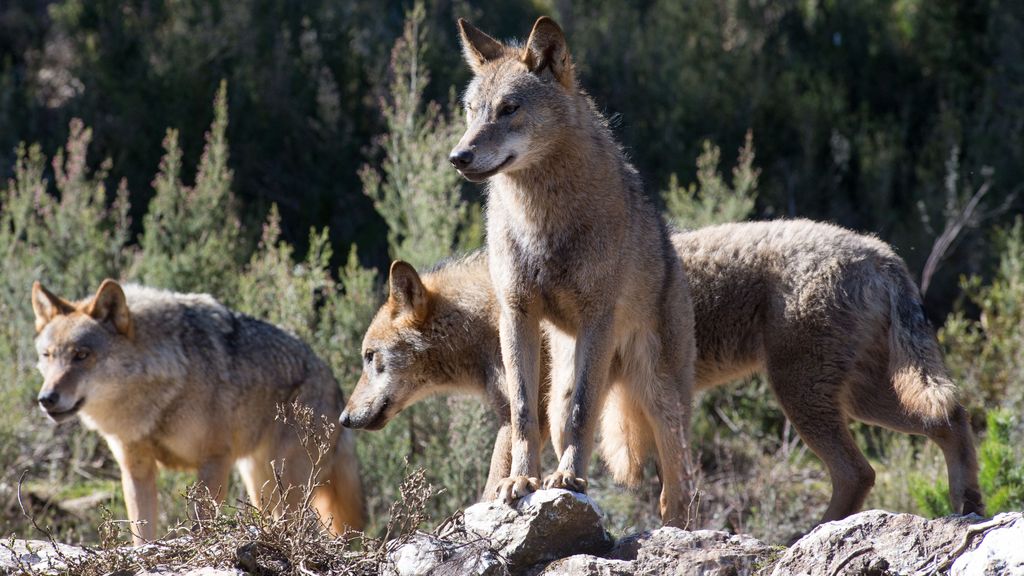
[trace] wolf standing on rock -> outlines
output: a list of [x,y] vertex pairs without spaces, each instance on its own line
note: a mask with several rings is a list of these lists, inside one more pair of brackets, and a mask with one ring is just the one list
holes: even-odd
[[[340,413],[344,398],[328,366],[303,342],[271,324],[234,312],[205,294],[180,294],[105,280],[92,298],[72,303],[53,294],[36,281],[31,294],[37,333],[35,341],[44,382],[38,397],[39,406],[57,423],[79,415],[85,425],[103,435],[121,468],[123,490],[135,545],[157,537],[157,465],[197,470],[199,483],[219,500],[225,496],[230,468],[236,464],[253,505],[268,505],[280,513],[276,500],[283,491],[289,509],[294,510],[304,496],[299,489],[311,479],[318,484],[313,493],[314,505],[336,533],[363,526],[363,507],[358,467],[351,431],[338,428],[323,429],[321,418],[333,423]],[[298,432],[275,418],[282,404],[290,416],[293,403],[312,410],[316,432],[327,434],[328,451],[317,476],[312,476],[312,464]]]
[[[703,390],[756,373],[767,374],[778,401],[802,439],[826,464],[834,489],[822,522],[844,518],[860,509],[873,484],[874,471],[853,440],[846,422],[856,420],[930,438],[942,449],[946,462],[953,511],[983,513],[976,458],[969,418],[942,363],[938,344],[922,313],[919,295],[902,260],[884,242],[827,224],[796,220],[729,224],[672,234],[671,239],[688,275],[696,321],[696,389]],[[386,376],[367,366],[347,405],[350,427],[380,429],[405,408],[428,395],[458,390],[486,395],[499,422],[485,497],[500,478],[509,475],[512,446],[508,431],[511,424],[498,333],[499,306],[489,279],[485,252],[444,263],[420,277],[409,265],[397,261],[392,267],[392,287],[412,295],[423,314],[414,322],[407,321],[409,297],[390,297],[367,330],[362,349],[393,359]],[[607,399],[601,411],[600,452],[617,481],[636,486],[654,439],[649,424],[624,388]],[[556,423],[562,415],[552,412],[549,420]]]
[[551,438],[560,460],[556,471],[544,479],[543,486],[585,491],[596,426],[606,395],[619,389],[649,421],[662,475],[661,514],[665,524],[685,525],[689,500],[687,442],[694,362],[693,315],[686,278],[659,214],[642,193],[641,181],[588,96],[578,88],[564,33],[552,19],[538,19],[525,46],[504,45],[460,19],[459,23],[464,55],[475,75],[464,97],[469,127],[449,159],[465,178],[478,182],[488,179],[487,237],[490,272],[500,308],[500,338],[511,407],[511,475],[496,486],[499,497],[510,502],[539,487],[541,440],[538,414],[542,327],[551,350],[551,413],[563,415],[564,422],[553,422]]

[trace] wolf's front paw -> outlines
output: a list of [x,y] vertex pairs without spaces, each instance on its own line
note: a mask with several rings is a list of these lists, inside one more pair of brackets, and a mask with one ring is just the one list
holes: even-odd
[[495,489],[496,499],[510,505],[515,501],[539,489],[539,478],[522,476],[509,477],[499,481]]
[[561,471],[557,471],[545,478],[543,485],[544,489],[564,489],[580,493],[586,493],[587,487],[587,480],[583,478],[579,478],[569,472]]

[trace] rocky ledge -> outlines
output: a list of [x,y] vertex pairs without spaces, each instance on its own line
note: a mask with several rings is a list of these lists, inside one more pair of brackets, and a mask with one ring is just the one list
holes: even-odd
[[[561,490],[542,490],[523,499],[514,509],[494,502],[474,505],[435,534],[419,533],[391,542],[383,572],[395,576],[410,576],[447,574],[493,576],[522,574],[527,576],[673,574],[790,576],[795,575],[904,575],[951,574],[960,576],[1011,575],[1024,576],[1024,516],[1019,512],[1001,514],[991,519],[972,516],[929,520],[913,515],[872,510],[817,527],[788,549],[770,546],[748,536],[708,530],[689,531],[666,527],[613,540],[603,527],[599,509],[588,497]],[[81,549],[62,545],[58,549],[48,543],[15,540],[0,547],[0,572],[61,573],[62,560],[82,553]],[[159,574],[246,574],[241,561],[234,569],[161,570]]]

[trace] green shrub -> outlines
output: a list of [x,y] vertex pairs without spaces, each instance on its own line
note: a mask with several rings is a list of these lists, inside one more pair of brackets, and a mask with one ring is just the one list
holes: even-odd
[[910,491],[920,513],[927,517],[935,518],[949,515],[953,513],[948,498],[949,492],[948,483],[945,479],[924,476],[918,473],[914,473],[910,485]]
[[24,307],[31,281],[15,286],[12,281],[24,282],[30,278],[43,280],[52,290],[77,297],[94,288],[106,277],[118,277],[126,262],[125,246],[129,238],[127,190],[123,180],[115,195],[110,195],[104,183],[110,166],[108,159],[92,174],[85,163],[92,132],[79,120],[72,120],[66,149],[57,151],[52,164],[56,190],[52,191],[44,174],[45,160],[38,146],[19,146],[14,178],[9,182],[0,216],[0,248],[3,252],[8,292],[16,298],[23,315],[31,310]]
[[[467,224],[467,204],[461,199],[462,177],[448,165],[447,156],[461,137],[462,124],[458,117],[444,113],[437,102],[423,103],[423,92],[429,81],[429,75],[423,64],[427,33],[424,2],[417,2],[407,14],[403,34],[395,43],[391,55],[388,96],[379,103],[388,129],[378,140],[383,156],[380,170],[365,164],[360,172],[365,194],[372,199],[377,210],[387,223],[392,256],[409,262],[416,266],[428,266],[448,256],[459,244],[459,234]],[[456,105],[453,95],[447,107],[452,111]]]
[[328,321],[320,323],[316,340],[323,349],[318,351],[328,360],[346,392],[351,392],[361,372],[362,360],[361,345],[364,333],[381,302],[377,270],[362,267],[359,263],[354,245],[344,267],[339,270],[337,283],[339,291],[334,292],[334,299],[326,299]]
[[[109,193],[104,182],[111,163],[104,161],[98,170],[90,171],[86,160],[92,133],[80,120],[71,121],[66,147],[56,153],[52,163],[53,184],[44,176],[46,160],[38,146],[19,146],[14,174],[0,197],[0,256],[4,272],[0,277],[0,372],[0,460],[0,516],[13,528],[26,525],[15,495],[23,471],[29,484],[70,485],[84,477],[112,475],[112,463],[96,434],[85,434],[77,424],[54,426],[36,407],[34,399],[40,384],[33,341],[34,323],[29,296],[33,280],[40,280],[59,294],[75,299],[90,294],[105,277],[119,277],[129,257],[126,245],[129,237],[127,191],[123,181],[114,195]],[[57,526],[58,534],[77,532],[87,538],[96,528],[63,519]]]
[[[424,268],[450,255],[456,249],[472,247],[479,237],[479,208],[469,205],[461,198],[461,177],[448,165],[447,155],[461,137],[461,123],[454,115],[444,115],[438,102],[423,103],[423,91],[430,79],[422,63],[426,47],[425,9],[420,1],[407,14],[403,35],[396,41],[391,54],[389,96],[380,102],[388,130],[378,141],[384,155],[380,171],[367,165],[360,172],[366,195],[373,199],[378,211],[388,225],[392,256]],[[477,399],[431,398],[409,409],[382,431],[361,435],[360,453],[375,463],[363,473],[379,493],[370,497],[371,514],[381,515],[398,495],[395,491],[408,470],[406,462],[426,468],[430,482],[444,488],[444,494],[433,502],[435,516],[447,515],[477,499],[486,480],[490,450],[497,429],[487,407]],[[455,105],[453,98],[449,103],[450,111]],[[351,349],[358,351],[358,340]]]
[[[92,133],[79,121],[72,122],[67,146],[57,154],[50,170],[39,146],[19,146],[11,180],[0,198],[0,252],[5,272],[0,282],[0,429],[0,523],[21,535],[32,535],[13,494],[22,470],[28,470],[25,492],[66,497],[116,486],[117,471],[99,437],[74,425],[52,426],[35,409],[36,376],[28,289],[38,277],[61,295],[86,296],[107,276],[132,279],[172,289],[210,292],[231,306],[293,330],[329,362],[346,393],[360,376],[360,340],[380,302],[382,277],[360,265],[354,245],[341,268],[333,270],[327,229],[310,230],[308,250],[285,240],[278,208],[243,219],[233,189],[233,167],[244,184],[270,172],[281,189],[245,189],[245,197],[276,198],[287,215],[316,213],[316,222],[327,222],[323,189],[349,200],[360,191],[336,188],[356,180],[335,166],[317,176],[312,168],[326,162],[317,150],[352,150],[337,164],[352,163],[357,146],[314,144],[280,160],[296,164],[263,172],[252,168],[278,155],[278,139],[238,140],[229,166],[227,90],[223,83],[214,101],[213,119],[191,187],[183,164],[193,148],[170,129],[135,245],[129,228],[126,184],[108,190],[110,162],[88,169],[87,153]],[[696,182],[683,187],[674,176],[663,196],[669,218],[686,227],[747,219],[758,204],[787,195],[797,213],[821,216],[847,210],[847,189],[880,189],[857,213],[873,222],[900,221],[891,209],[897,184],[915,173],[923,188],[942,180],[918,168],[942,164],[943,155],[907,165],[899,130],[877,119],[852,131],[833,121],[830,102],[841,104],[842,86],[822,77],[807,96],[786,104],[811,115],[805,124],[775,127],[765,167],[794,179],[774,178],[762,191],[749,132],[729,178],[719,173],[721,150],[706,141],[696,162]],[[359,174],[363,190],[387,225],[390,255],[422,267],[481,242],[481,205],[466,200],[461,180],[445,161],[462,128],[448,84],[429,90],[426,10],[417,2],[393,48],[389,73],[379,87],[384,131]],[[747,531],[779,541],[811,525],[827,504],[829,485],[825,471],[785,421],[764,378],[753,378],[739,387],[726,387],[703,394],[694,413],[693,446],[703,462],[698,526]],[[966,403],[980,412],[993,409],[980,449],[983,490],[992,512],[1021,505],[1021,422],[1007,416],[1024,411],[1024,283],[1024,224],[995,235],[1001,263],[989,282],[975,276],[961,282],[966,297],[939,334],[952,372],[963,385]],[[384,526],[410,465],[425,467],[430,483],[445,490],[428,504],[434,520],[476,500],[486,475],[494,429],[488,409],[476,399],[439,398],[414,407],[382,431],[357,435],[372,531]],[[290,88],[275,88],[261,101],[268,77],[315,92],[319,113],[272,117],[276,134],[325,139],[376,131],[372,118],[347,118],[373,99],[359,98],[363,67],[332,60],[325,48],[366,41],[341,33],[329,38],[322,27],[297,15],[268,49],[237,42],[266,61],[266,53],[282,54],[262,73],[234,82],[250,106],[235,113],[250,135],[262,120],[253,103],[280,111]],[[946,511],[943,461],[932,442],[859,426],[855,432],[880,475],[868,505],[939,515]],[[658,485],[653,465],[638,494],[624,495],[596,465],[590,490],[611,514],[616,531],[657,526]],[[619,78],[602,72],[594,42],[620,41],[638,27],[599,28],[600,12],[575,14],[574,49],[584,75]],[[218,45],[215,24],[187,8],[168,8],[165,33],[153,36],[157,46],[177,46],[188,30],[204,30],[201,47],[186,51],[188,62],[205,62],[202,47]],[[72,518],[52,505],[39,517],[56,526],[56,536],[95,541],[100,514]],[[167,473],[160,478],[162,526],[184,518],[183,487],[193,476]],[[657,125],[656,138],[642,145],[669,154],[692,147],[660,129],[676,117],[632,114],[628,126]],[[232,31],[247,30],[251,9],[244,6],[224,12]],[[782,155],[778,146],[797,146],[809,159],[794,170],[793,155]],[[697,37],[719,38],[711,18],[696,18],[707,26]],[[114,518],[125,516],[120,492],[109,500]],[[662,91],[674,100],[700,97],[701,91]],[[280,73],[294,57],[303,61],[295,76]],[[324,9],[326,21],[362,16]],[[8,72],[0,73],[0,99],[10,94]],[[366,215],[354,213],[344,234],[351,235]],[[116,128],[106,125],[105,140],[117,142]],[[180,70],[171,61],[155,59],[158,68]],[[427,101],[430,94],[448,94],[448,102]],[[937,149],[948,150],[945,138],[931,138]],[[136,175],[145,164],[116,168]],[[931,197],[918,190],[902,202]],[[828,210],[813,212],[817,201],[828,202]],[[109,94],[90,83],[87,94]],[[741,18],[732,24],[749,30],[751,23]],[[389,33],[386,24],[367,37]],[[88,47],[89,33],[75,40]],[[736,118],[745,125],[763,120]],[[799,79],[786,72],[783,83]]]
[[139,258],[131,275],[146,284],[183,292],[206,292],[221,297],[235,291],[238,271],[246,258],[246,240],[242,233],[234,196],[231,191],[232,172],[228,166],[228,146],[225,134],[228,122],[227,87],[223,81],[214,100],[214,118],[206,137],[206,145],[198,167],[194,186],[188,187],[181,181],[182,155],[176,130],[168,130],[164,143],[165,154],[161,161],[160,170],[153,183],[155,193],[144,220],[144,229],[140,242]]
[[991,514],[1024,508],[1024,453],[1021,449],[1019,440],[1020,420],[1019,414],[996,410],[988,413],[986,423],[986,435],[979,447],[979,480],[986,505],[986,511]]
[[336,298],[336,284],[330,273],[330,250],[326,230],[320,233],[311,230],[308,250],[304,261],[295,262],[294,247],[280,239],[280,214],[274,204],[264,225],[262,237],[245,270],[238,276],[236,293],[225,295],[225,301],[244,312],[290,330],[307,342],[314,343],[323,319],[322,300]]
[[697,183],[692,183],[688,186],[681,186],[675,173],[671,174],[668,189],[662,192],[669,218],[681,227],[696,228],[726,222],[743,221],[752,214],[756,200],[759,170],[752,166],[755,158],[752,133],[748,130],[736,164],[732,171],[732,185],[728,184],[719,172],[720,148],[704,140],[702,152],[697,160]]
[[1024,408],[1024,387],[1020,386],[1024,379],[1024,218],[1019,217],[1010,229],[999,229],[994,234],[999,263],[992,281],[986,286],[978,275],[961,279],[961,287],[969,304],[977,309],[977,321],[968,316],[963,305],[952,314],[938,335],[947,352],[946,358],[953,374],[967,392],[967,404],[992,409],[1002,407],[1019,414]]
[[[978,448],[979,482],[988,515],[1024,508],[1024,455],[1014,437],[1019,429],[1018,417],[1006,410],[994,410],[987,413],[984,437]],[[948,484],[944,479],[940,480],[916,473],[911,484],[911,491],[922,514],[933,517],[945,516],[952,513],[948,499]]]

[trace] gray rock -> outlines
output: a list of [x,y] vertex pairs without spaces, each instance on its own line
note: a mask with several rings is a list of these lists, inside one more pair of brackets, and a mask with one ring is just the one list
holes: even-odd
[[620,540],[613,549],[602,557],[587,555],[576,555],[550,563],[537,573],[545,576],[576,575],[605,575],[609,576],[642,574],[736,576],[752,575],[776,553],[776,549],[748,536],[708,530],[688,531],[672,527],[663,528],[638,534]]
[[540,490],[521,499],[514,509],[500,502],[485,502],[467,508],[464,513],[465,528],[469,532],[490,540],[494,549],[506,560],[513,571],[520,570],[538,563],[547,562],[573,554],[586,553],[597,554],[609,550],[614,542],[601,524],[601,513],[594,502],[584,495],[564,490]]
[[[75,562],[90,553],[86,548],[65,544],[55,544],[39,540],[0,540],[0,574],[64,575],[69,574],[69,563],[73,566]],[[235,569],[222,569],[207,567],[184,569],[159,566],[146,571],[130,572],[136,576],[246,576],[246,572]],[[138,548],[127,547],[115,549],[129,555],[137,555],[142,557],[158,548],[154,543]]]
[[40,540],[5,540],[0,542],[0,574],[15,573],[62,574],[67,573],[67,562],[86,554],[85,550],[79,547],[63,544],[53,544],[49,542]]
[[[953,516],[931,520],[908,514],[896,514],[872,509],[841,520],[820,525],[793,545],[774,566],[773,576],[821,575],[921,575],[947,572],[958,556],[974,544],[963,545],[966,536],[974,525],[985,521],[979,516]],[[997,557],[1009,551],[995,551]]]
[[[587,497],[561,490],[547,490],[527,497],[514,509],[494,503],[473,506],[441,536],[422,534],[392,542],[386,573],[391,576],[508,576],[515,573],[536,576],[582,575],[627,576],[651,574],[751,575],[772,570],[772,576],[839,575],[920,576],[947,572],[954,576],[1024,575],[1024,515],[1019,512],[1002,514],[989,521],[978,516],[931,519],[873,510],[819,526],[775,560],[780,551],[748,536],[711,531],[688,531],[667,527],[622,538],[615,546],[602,527],[600,512]],[[79,547],[42,541],[0,540],[0,573],[67,574],[79,558],[92,553]],[[288,562],[271,551],[250,545],[237,549],[238,569],[154,567],[141,576],[234,576],[291,572]],[[129,558],[155,554],[158,544],[135,548],[119,548],[114,551]]]
[[390,565],[385,569],[385,574],[391,576],[439,576],[445,574],[465,576],[505,576],[509,573],[504,561],[491,549],[488,542],[477,540],[458,542],[443,539],[427,534],[416,534],[396,546],[389,555]]
[[536,571],[531,572],[530,576],[554,576],[558,575],[587,576],[632,576],[638,574],[662,574],[662,571],[646,572],[637,572],[635,564],[629,561],[608,559],[590,555],[574,555],[553,562]]
[[189,570],[176,570],[169,568],[167,569],[159,569],[146,572],[139,572],[134,576],[246,576],[251,573],[240,570],[225,570],[221,568],[197,568]]
[[[976,535],[980,542],[977,547],[959,556],[953,564],[950,573],[953,576],[1024,576],[1024,516],[1019,512],[999,514],[985,525],[993,525],[982,534]],[[978,524],[972,528],[980,529],[983,525]]]

